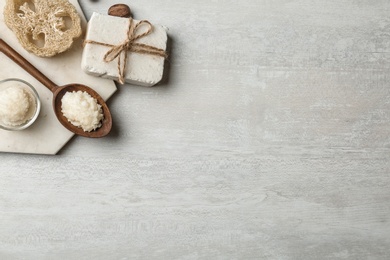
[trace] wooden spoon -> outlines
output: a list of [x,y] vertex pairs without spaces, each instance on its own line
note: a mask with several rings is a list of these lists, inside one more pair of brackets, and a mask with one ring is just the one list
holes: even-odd
[[[94,138],[106,136],[112,128],[112,119],[111,114],[107,105],[100,95],[92,89],[84,85],[78,84],[70,84],[63,86],[58,86],[49,79],[5,42],[0,38],[0,51],[2,52],[26,71],[34,77],[45,86],[53,93],[53,108],[57,118],[62,125],[69,130],[74,133],[81,136]],[[104,117],[101,127],[91,132],[85,132],[80,128],[75,126],[68,121],[61,111],[61,100],[66,92],[72,92],[74,91],[84,91],[97,100],[97,101],[102,107]]]

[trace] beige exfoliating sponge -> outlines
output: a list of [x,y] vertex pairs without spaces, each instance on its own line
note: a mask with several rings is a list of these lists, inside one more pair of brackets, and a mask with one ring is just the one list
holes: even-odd
[[74,40],[80,36],[82,32],[80,22],[80,18],[75,7],[66,0],[6,0],[6,5],[4,9],[4,17],[6,25],[14,32],[20,43],[25,49],[41,57],[50,57],[68,50],[71,46]]

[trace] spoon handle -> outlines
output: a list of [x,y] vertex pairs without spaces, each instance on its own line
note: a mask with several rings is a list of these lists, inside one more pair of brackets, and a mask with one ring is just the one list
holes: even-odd
[[57,86],[29,62],[24,58],[15,50],[0,38],[0,51],[2,52],[21,67],[35,78],[45,86],[53,92],[54,92]]

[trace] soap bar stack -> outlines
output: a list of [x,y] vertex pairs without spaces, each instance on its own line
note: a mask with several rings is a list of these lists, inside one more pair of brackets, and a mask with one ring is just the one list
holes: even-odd
[[158,83],[163,77],[164,64],[166,56],[167,38],[167,32],[166,28],[160,25],[153,25],[146,21],[140,21],[130,18],[125,18],[93,13],[88,26],[82,58],[82,69],[87,73],[96,76],[116,80],[123,84],[125,83],[150,87]]

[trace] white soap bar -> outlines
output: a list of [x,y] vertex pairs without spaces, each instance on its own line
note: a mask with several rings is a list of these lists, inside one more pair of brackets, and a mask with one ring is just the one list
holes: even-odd
[[[113,46],[118,46],[124,43],[128,38],[128,34],[130,19],[100,14],[98,13],[93,13],[88,26],[82,58],[82,62],[81,66],[83,71],[89,74],[96,76],[115,80],[119,80],[120,70],[118,67],[118,58],[120,57],[122,63],[120,67],[124,69],[124,81],[128,83],[138,85],[150,87],[158,83],[162,78],[163,74],[165,57],[160,56],[147,53],[140,53],[130,50],[124,51],[116,58],[108,62],[104,60],[105,56]],[[134,41],[139,44],[143,44],[166,51],[167,41],[167,32],[166,28],[160,25],[153,25],[151,33]],[[135,35],[139,35],[143,33],[148,29],[148,25],[142,25],[135,31]],[[127,62],[125,67],[123,65],[124,55],[127,55]],[[133,20],[134,24],[140,23],[138,20]],[[111,46],[103,46],[107,44]]]

